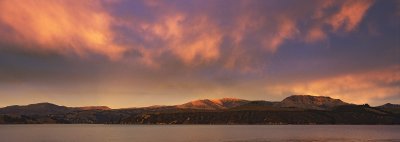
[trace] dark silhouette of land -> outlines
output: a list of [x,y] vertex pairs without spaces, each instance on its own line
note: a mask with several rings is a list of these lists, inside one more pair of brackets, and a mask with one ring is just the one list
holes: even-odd
[[105,106],[73,107],[60,106],[49,103],[44,103],[32,104],[24,106],[8,106],[0,109],[0,124],[51,124],[55,123],[70,124],[174,124],[400,124],[400,105],[392,104],[388,103],[381,106],[372,107],[367,104],[359,105],[344,102],[338,99],[334,99],[329,97],[302,95],[290,96],[279,102],[261,101],[253,101],[231,98],[227,98],[212,100],[207,99],[192,101],[181,105],[165,106],[154,106],[138,108],[116,109],[111,109]]

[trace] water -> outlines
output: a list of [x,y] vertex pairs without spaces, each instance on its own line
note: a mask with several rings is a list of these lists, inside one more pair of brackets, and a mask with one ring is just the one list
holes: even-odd
[[272,141],[285,142],[359,142],[369,141],[373,142],[377,141],[384,142],[400,142],[400,126],[381,126],[377,125],[369,126],[335,125],[242,125],[70,125],[46,124],[44,125],[0,125],[0,142],[268,142]]

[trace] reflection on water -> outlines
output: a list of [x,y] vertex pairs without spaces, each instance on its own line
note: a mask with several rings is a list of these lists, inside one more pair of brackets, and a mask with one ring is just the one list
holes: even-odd
[[366,141],[377,142],[400,142],[400,126],[375,126],[327,125],[57,125],[0,125],[0,142],[132,142],[204,142],[202,141],[211,142],[362,142]]

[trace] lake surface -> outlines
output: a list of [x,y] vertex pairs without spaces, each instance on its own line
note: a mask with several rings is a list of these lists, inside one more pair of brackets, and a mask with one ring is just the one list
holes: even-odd
[[0,125],[0,142],[268,142],[272,141],[285,142],[356,142],[370,141],[373,142],[377,141],[382,142],[400,142],[400,126],[383,126],[375,125],[371,126],[349,125],[79,125],[46,124],[42,125]]

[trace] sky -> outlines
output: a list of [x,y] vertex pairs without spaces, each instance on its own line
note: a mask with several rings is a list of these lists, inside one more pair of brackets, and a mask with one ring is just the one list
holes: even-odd
[[252,100],[262,100],[279,101],[290,95],[309,95],[328,96],[352,103],[360,104],[381,105],[385,103],[400,103],[400,1],[392,0],[375,1],[371,0],[214,0],[89,0],[81,1],[59,0],[0,0],[0,107],[17,104],[21,105],[42,102],[49,102],[61,105],[76,106],[104,105],[115,108],[181,104],[191,100],[231,97]]

